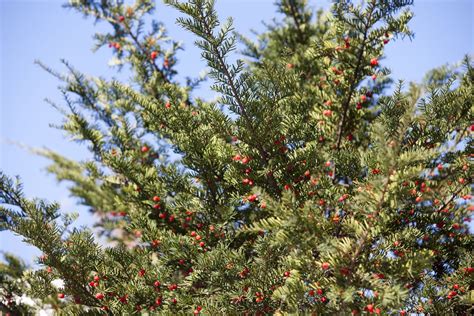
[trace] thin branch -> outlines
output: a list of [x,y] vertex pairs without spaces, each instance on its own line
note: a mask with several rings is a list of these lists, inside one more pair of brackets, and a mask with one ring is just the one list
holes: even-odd
[[466,181],[466,185],[461,186],[461,187],[451,194],[451,197],[443,203],[443,205],[436,211],[438,212],[442,211],[445,208],[453,201],[456,197],[466,186],[471,184],[471,181]]
[[[369,229],[366,229],[360,239],[359,245],[356,249],[355,253],[352,257],[350,265],[349,270],[353,269],[358,257],[363,250],[365,250],[366,244],[368,240]],[[383,188],[381,197],[376,206],[375,212],[376,216],[379,212],[379,210],[383,203],[385,199],[385,196],[388,191],[388,187],[391,181],[390,180],[390,173],[392,172],[388,171],[388,176],[385,183]]]
[[[244,118],[248,126],[252,130],[254,130],[251,118],[247,113],[243,102],[238,92],[233,79],[224,60],[224,58],[218,48],[217,44],[209,40],[214,37],[208,23],[205,23],[206,20],[203,12],[200,10],[201,17],[205,29],[205,33],[208,38],[208,42],[211,44],[213,52],[217,59],[223,73],[227,80],[227,84],[228,84],[233,96],[234,97],[241,112],[242,117]],[[268,152],[265,150],[261,144],[254,144],[260,155],[264,164],[268,166],[269,156]],[[275,179],[273,173],[267,174],[269,180],[272,187],[277,195],[280,195],[280,191],[281,192]]]
[[[132,39],[137,46],[142,52],[146,57],[148,54],[147,50],[142,46],[138,39],[133,33],[127,24],[125,24],[125,28]],[[156,71],[160,74],[163,80],[167,83],[169,83],[169,81],[166,77],[166,76],[163,72],[156,64],[154,61],[152,61],[150,62],[155,70]]]
[[346,122],[347,117],[347,113],[349,108],[353,93],[354,93],[358,83],[359,71],[361,70],[362,62],[363,55],[365,51],[365,48],[369,30],[371,25],[371,17],[374,7],[369,13],[368,18],[368,23],[364,26],[366,26],[364,33],[363,39],[360,50],[357,57],[357,62],[355,70],[353,76],[352,81],[346,101],[343,104],[343,114],[338,127],[336,146],[336,150],[339,151],[341,143],[344,126]]
[[[147,50],[142,46],[139,40],[133,33],[128,25],[129,24],[124,23],[124,28],[127,32],[127,34],[131,37],[133,41],[145,56],[149,55],[148,54]],[[98,13],[92,10],[83,10],[93,16],[94,16],[98,19],[102,19],[108,21],[111,25],[115,26],[115,25],[119,24],[116,20],[107,16],[98,14]],[[169,81],[166,77],[162,70],[158,68],[154,61],[152,62],[151,63],[153,68],[160,74],[162,78],[165,82],[169,83]]]
[[300,21],[298,20],[298,16],[299,14],[296,7],[295,8],[295,4],[294,0],[289,0],[289,2],[290,12],[295,24],[297,31],[298,37],[301,43],[302,42],[303,42],[304,35],[301,29]]

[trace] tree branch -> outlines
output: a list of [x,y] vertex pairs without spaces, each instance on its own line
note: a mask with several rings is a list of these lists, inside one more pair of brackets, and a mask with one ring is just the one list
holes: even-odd
[[299,14],[296,7],[295,6],[295,1],[293,0],[289,0],[289,4],[290,12],[295,24],[297,31],[298,37],[301,43],[302,41],[303,43],[303,37],[304,35],[301,29],[300,21],[298,20],[298,16]]
[[[227,80],[227,84],[231,90],[233,97],[234,97],[241,112],[241,114],[250,130],[254,130],[251,118],[247,113],[243,102],[238,92],[233,79],[224,60],[224,57],[219,50],[218,45],[209,39],[215,38],[210,27],[205,18],[204,13],[200,10],[201,19],[204,23],[205,34],[208,38],[207,40],[212,47],[213,52],[216,57],[222,71],[224,75]],[[266,166],[268,166],[269,156],[268,152],[264,148],[261,144],[253,144],[260,154],[262,163]],[[275,179],[273,173],[267,174],[267,175],[267,176],[271,186],[277,195],[282,194]]]
[[336,150],[339,151],[342,139],[342,136],[347,117],[347,113],[349,108],[352,96],[359,81],[359,72],[362,65],[362,61],[369,30],[371,25],[371,17],[374,9],[373,6],[369,13],[368,18],[368,22],[365,29],[360,51],[359,52],[357,58],[357,62],[352,81],[347,98],[343,104],[342,108],[343,110],[343,114],[338,126],[337,138],[336,145]]

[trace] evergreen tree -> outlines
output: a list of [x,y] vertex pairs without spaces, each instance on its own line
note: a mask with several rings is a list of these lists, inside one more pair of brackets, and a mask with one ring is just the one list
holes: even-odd
[[[139,314],[143,312],[168,314],[251,315],[298,313],[327,314],[467,314],[472,311],[474,278],[473,237],[466,224],[472,211],[471,186],[474,78],[473,63],[467,56],[461,66],[440,68],[430,72],[422,84],[393,84],[381,61],[385,45],[412,34],[407,25],[412,16],[409,10],[410,0],[369,0],[356,5],[349,1],[335,1],[330,11],[313,13],[304,0],[278,0],[276,6],[284,19],[274,22],[254,41],[234,33],[231,19],[221,24],[212,0],[164,1],[182,13],[178,24],[195,35],[219,99],[211,102],[197,97],[200,78],[178,83],[175,66],[180,43],[170,40],[162,23],[153,21],[149,30],[144,31],[155,4],[149,0],[138,0],[130,7],[119,1],[72,0],[65,6],[113,27],[110,33],[96,34],[97,48],[108,45],[114,52],[116,66],[128,68],[133,76],[128,82],[86,76],[64,61],[69,73],[65,76],[40,64],[61,81],[66,108],[52,104],[64,114],[64,121],[59,127],[80,142],[87,143],[94,159],[77,163],[49,150],[39,152],[53,161],[49,169],[61,181],[69,181],[71,193],[101,218],[97,225],[111,245],[100,246],[89,229],[71,228],[73,217],[60,215],[58,204],[26,199],[19,183],[1,173],[0,190],[1,227],[17,233],[44,253],[39,259],[44,268],[24,274],[25,292],[31,297],[55,299],[58,312],[66,314]],[[238,38],[245,46],[242,55],[249,60],[231,62]],[[53,284],[56,279],[65,281],[61,289]],[[385,93],[391,85],[394,93]]]

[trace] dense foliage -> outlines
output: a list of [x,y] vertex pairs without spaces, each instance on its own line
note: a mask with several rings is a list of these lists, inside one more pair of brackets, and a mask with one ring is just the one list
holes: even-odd
[[[382,62],[385,45],[412,34],[407,25],[412,16],[409,10],[410,0],[372,0],[356,5],[348,1],[335,1],[330,12],[313,12],[304,0],[278,0],[276,6],[283,19],[273,22],[255,41],[234,32],[231,19],[221,24],[212,0],[164,1],[182,14],[177,23],[195,35],[209,70],[205,78],[188,79],[184,85],[177,78],[176,65],[180,43],[170,40],[162,23],[149,20],[155,6],[151,0],[138,0],[131,6],[118,1],[71,0],[67,7],[112,26],[108,34],[96,34],[97,48],[108,46],[115,54],[113,64],[133,74],[128,82],[86,76],[65,62],[67,76],[40,65],[63,82],[64,107],[54,104],[65,116],[60,127],[76,140],[87,144],[94,158],[78,163],[51,151],[39,152],[53,161],[49,169],[61,181],[69,181],[71,193],[99,217],[98,232],[110,242],[106,247],[98,244],[91,230],[71,228],[72,217],[61,216],[59,205],[25,198],[18,183],[2,174],[0,184],[1,226],[18,234],[45,254],[38,259],[44,269],[22,273],[20,290],[35,298],[46,299],[64,314],[96,313],[129,314],[145,312],[212,315],[309,313],[320,314],[467,314],[472,311],[474,278],[473,237],[467,224],[473,209],[471,197],[474,69],[468,56],[461,66],[439,68],[429,73],[422,84],[394,84]],[[199,99],[199,83],[207,78],[221,97],[215,101]],[[237,41],[243,42],[242,58],[233,62]],[[17,304],[3,300],[13,313]]]

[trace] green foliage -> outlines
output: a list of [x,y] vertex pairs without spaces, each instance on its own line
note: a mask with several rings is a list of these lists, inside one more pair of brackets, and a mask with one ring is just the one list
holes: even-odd
[[[232,18],[221,24],[212,0],[164,1],[182,14],[177,23],[195,35],[219,98],[212,102],[197,98],[200,79],[191,79],[183,86],[175,79],[178,43],[168,39],[164,26],[152,20],[149,33],[144,32],[148,15],[153,13],[154,3],[140,0],[129,6],[120,1],[80,0],[65,5],[85,15],[110,24],[112,32],[95,36],[98,48],[109,44],[115,55],[112,64],[130,68],[133,78],[127,82],[85,76],[64,61],[69,74],[64,76],[39,63],[61,81],[66,109],[50,102],[65,115],[60,126],[73,140],[87,143],[93,157],[79,163],[47,150],[37,151],[52,161],[49,171],[60,181],[69,181],[71,194],[98,216],[98,233],[108,241],[100,246],[89,229],[71,229],[71,218],[61,217],[58,204],[26,199],[20,186],[2,173],[0,183],[1,227],[12,230],[45,253],[38,261],[44,269],[26,272],[21,278],[29,287],[13,289],[52,303],[59,314],[131,314],[135,313],[228,315],[385,313],[466,314],[472,311],[474,239],[466,223],[472,214],[471,185],[473,98],[474,74],[470,57],[465,59],[462,68],[442,67],[429,73],[422,84],[396,84],[393,94],[384,93],[392,84],[388,69],[381,67],[384,47],[395,39],[413,35],[407,25],[412,16],[408,0],[369,0],[357,5],[349,1],[335,1],[330,12],[312,11],[304,0],[283,0],[275,2],[282,21],[273,21],[255,42],[233,32]],[[242,55],[250,60],[232,62],[239,38],[244,45]],[[53,286],[56,279],[64,280],[64,288]]]

